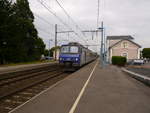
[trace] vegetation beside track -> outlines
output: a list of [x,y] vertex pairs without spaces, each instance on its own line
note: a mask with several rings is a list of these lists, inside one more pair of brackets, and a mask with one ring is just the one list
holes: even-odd
[[42,61],[37,61],[25,62],[13,63],[5,64],[1,64],[0,67],[4,67],[13,66],[25,65],[30,64],[38,64],[42,63],[55,62],[54,60],[40,60]]

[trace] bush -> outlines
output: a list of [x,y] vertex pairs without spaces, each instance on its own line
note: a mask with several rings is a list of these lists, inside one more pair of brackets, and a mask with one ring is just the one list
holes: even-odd
[[150,48],[144,48],[142,52],[143,59],[144,58],[150,58]]
[[112,56],[112,63],[113,65],[124,66],[125,65],[127,60],[126,57],[118,56]]

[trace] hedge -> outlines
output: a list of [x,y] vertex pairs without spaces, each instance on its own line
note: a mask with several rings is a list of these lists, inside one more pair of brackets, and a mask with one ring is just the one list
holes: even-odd
[[125,65],[127,61],[126,57],[118,56],[112,56],[112,63],[113,65],[124,66]]

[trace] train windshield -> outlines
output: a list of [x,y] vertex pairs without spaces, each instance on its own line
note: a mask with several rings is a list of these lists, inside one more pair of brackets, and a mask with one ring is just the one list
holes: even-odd
[[61,48],[61,52],[64,53],[69,53],[69,46],[64,46]]
[[70,53],[78,53],[78,47],[76,46],[71,46],[70,49]]
[[79,52],[79,48],[76,46],[62,46],[61,51],[61,53],[78,53]]

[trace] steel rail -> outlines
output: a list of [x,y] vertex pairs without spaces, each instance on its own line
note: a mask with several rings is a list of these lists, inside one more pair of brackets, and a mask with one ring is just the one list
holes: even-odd
[[40,76],[36,76],[32,78],[28,79],[26,79],[23,81],[18,82],[14,83],[15,84],[11,86],[6,89],[4,89],[1,91],[0,92],[0,99],[4,99],[3,98],[11,95],[21,91],[25,89],[41,83],[42,82],[47,81],[49,79],[55,78],[60,75],[63,74],[63,71],[59,71],[58,73],[58,69],[56,72],[52,74],[52,71],[51,73],[47,73]]

